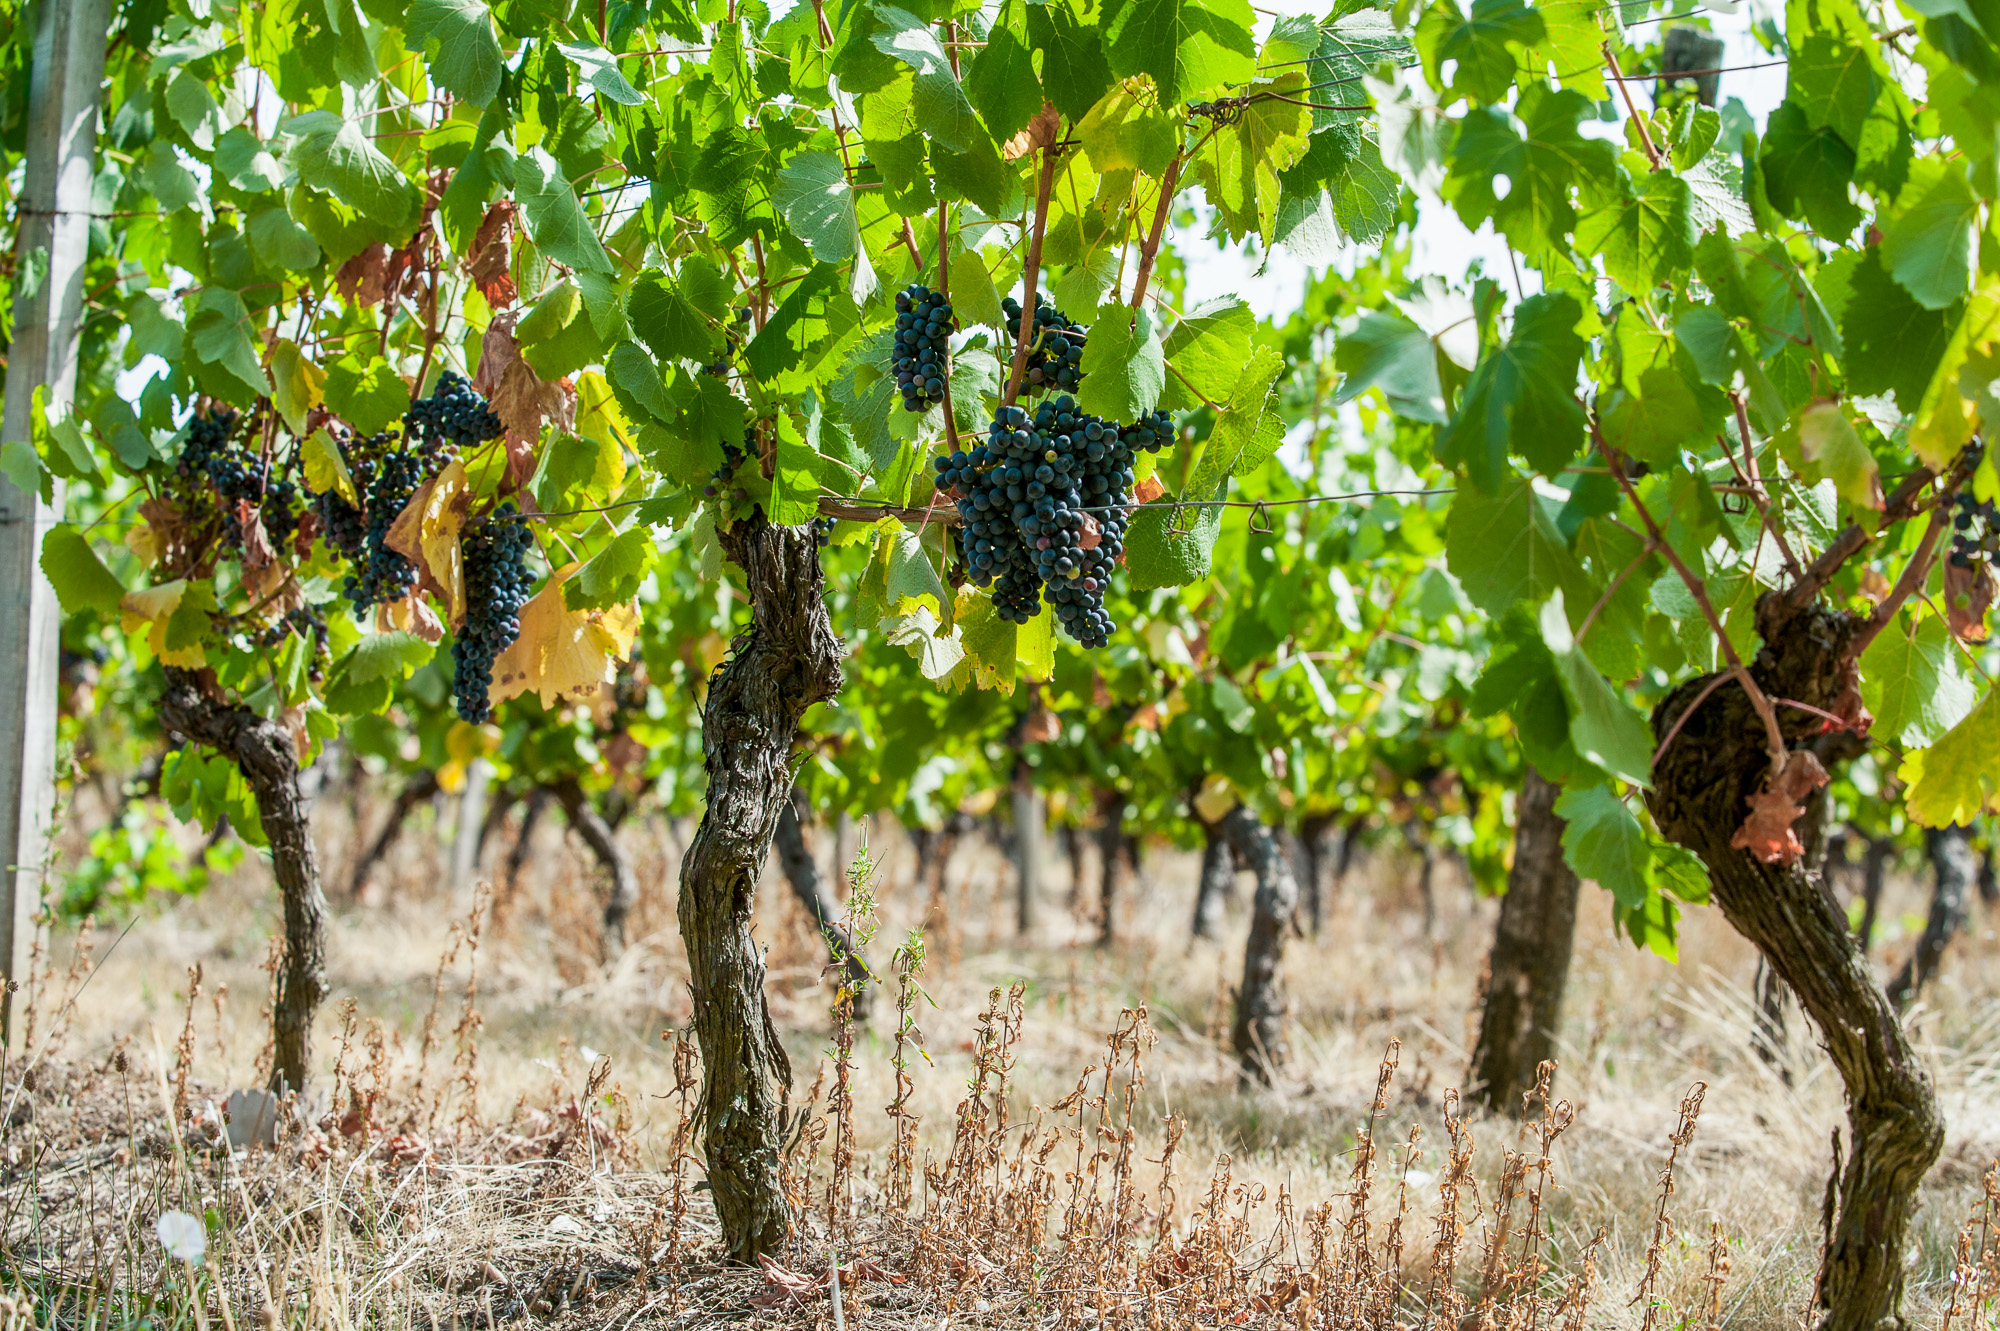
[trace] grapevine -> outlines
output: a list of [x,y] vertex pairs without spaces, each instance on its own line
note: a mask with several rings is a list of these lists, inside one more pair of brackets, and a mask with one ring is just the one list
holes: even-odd
[[958,327],[950,303],[920,283],[913,283],[895,297],[896,315],[892,367],[907,410],[917,413],[942,400],[950,372],[949,334]]
[[[1074,323],[1037,293],[1032,340],[1029,347],[1022,387],[1024,391],[1042,391],[1052,388],[1073,392],[1081,383],[1080,361],[1087,338],[1087,330]],[[1008,296],[1003,303],[1010,335],[1018,341],[1022,336],[1022,309],[1018,300]]]
[[519,611],[528,599],[531,581],[525,567],[525,556],[533,540],[512,503],[504,503],[490,516],[470,523],[460,539],[467,608],[466,620],[453,642],[453,693],[458,717],[473,724],[483,723],[492,715],[489,695],[494,661],[520,634]]
[[1172,438],[1172,422],[1160,411],[1124,428],[1079,411],[1070,396],[1042,403],[1032,417],[1020,406],[1004,406],[994,418],[986,444],[936,459],[939,487],[954,496],[960,515],[959,552],[976,584],[993,587],[993,603],[1003,619],[1022,624],[1035,617],[1045,594],[1065,632],[1087,648],[1104,646],[1115,625],[1102,603],[1127,529],[1134,450],[1155,451]]

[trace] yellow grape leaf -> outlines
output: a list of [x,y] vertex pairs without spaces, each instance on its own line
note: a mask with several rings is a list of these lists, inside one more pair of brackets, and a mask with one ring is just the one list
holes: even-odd
[[472,499],[465,464],[456,458],[435,477],[419,487],[387,533],[384,543],[417,565],[420,590],[430,593],[445,612],[445,620],[455,629],[464,623],[465,597],[459,538]]
[[199,630],[203,601],[213,604],[212,590],[207,596],[187,597],[191,586],[185,578],[127,593],[121,600],[123,628],[129,635],[145,629],[148,645],[163,664],[187,668],[198,668],[206,664],[206,653],[196,632],[194,641],[182,641],[183,632],[176,632],[175,621],[187,599],[191,622],[181,627]]
[[1017,658],[1025,676],[1032,680],[1047,681],[1053,673],[1055,657],[1055,621],[1052,609],[1046,605],[1026,624],[1017,626],[1016,639]]
[[1899,775],[1908,785],[1906,808],[1910,816],[1927,827],[1941,827],[1970,822],[1984,812],[2000,807],[2000,705],[1990,691],[1977,707],[1929,748],[1911,751],[1900,766]]
[[280,339],[272,345],[269,369],[273,384],[272,401],[294,435],[305,433],[306,414],[324,403],[323,390],[328,373],[305,356],[298,346],[289,339]]
[[338,446],[323,428],[312,431],[300,452],[308,485],[316,492],[336,492],[353,507],[360,508],[362,504],[357,488]]
[[1204,781],[1193,801],[1194,808],[1204,822],[1217,823],[1240,802],[1227,777],[1212,773]]
[[149,521],[140,520],[127,530],[122,542],[144,567],[150,568],[157,564],[164,547],[157,531]]
[[614,398],[608,382],[602,373],[591,369],[576,376],[577,403],[576,412],[576,434],[606,446],[615,445],[636,453],[631,428]]
[[397,601],[378,604],[376,611],[376,628],[378,632],[408,632],[433,646],[443,638],[444,625],[431,608],[420,596],[413,592]]
[[495,659],[489,698],[495,704],[531,691],[537,694],[544,708],[552,709],[564,703],[588,700],[615,677],[617,663],[628,657],[640,624],[636,608],[628,603],[596,611],[569,611],[563,598],[562,585],[581,565],[574,561],[553,573],[540,591],[523,606],[519,615],[521,630],[516,640]]

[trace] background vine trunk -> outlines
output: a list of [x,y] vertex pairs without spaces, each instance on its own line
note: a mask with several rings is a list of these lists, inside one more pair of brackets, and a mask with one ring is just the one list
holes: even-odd
[[1934,874],[1934,889],[1926,923],[1913,951],[1888,986],[1888,992],[1899,1011],[1908,1007],[1935,974],[1950,940],[1963,928],[1982,865],[1972,843],[1972,828],[1963,825],[1925,830],[1925,850]]
[[702,1054],[704,1145],[708,1179],[730,1259],[746,1263],[781,1250],[791,1219],[781,1185],[781,1156],[789,1106],[791,1067],[766,1007],[763,957],[751,934],[756,886],[793,785],[792,749],[804,711],[838,692],[842,650],[825,609],[822,577],[811,527],[774,527],[759,514],[736,522],[719,537],[726,553],[743,571],[753,619],[712,678],[702,714],[708,806],[683,862],[678,914],[691,974],[693,1022]]
[[273,1090],[302,1092],[309,1084],[312,1020],[329,990],[325,972],[325,902],[301,788],[294,738],[285,727],[242,706],[213,699],[198,673],[177,667],[165,667],[166,687],[160,701],[159,716],[165,728],[228,758],[241,771],[257,805],[281,899],[284,923],[284,953],[279,966],[273,1012]]
[[780,813],[775,835],[780,864],[795,895],[812,920],[816,932],[828,946],[831,963],[842,967],[853,995],[855,1016],[865,1020],[868,966],[858,954],[851,932],[842,921],[840,907],[833,899],[803,834],[810,807],[804,791],[795,786]]
[[603,910],[603,953],[608,960],[622,952],[626,942],[625,925],[639,896],[638,878],[630,858],[618,841],[613,827],[602,815],[574,777],[564,777],[552,786],[552,793],[561,804],[568,820],[609,875],[612,884]]
[[1288,1059],[1287,1019],[1290,1011],[1282,974],[1283,952],[1298,899],[1298,884],[1288,858],[1273,831],[1241,803],[1220,821],[1235,856],[1255,872],[1257,883],[1232,1036],[1244,1077],[1268,1084]]
[[1235,859],[1226,836],[1221,832],[1219,824],[1203,822],[1204,842],[1192,928],[1193,936],[1199,938],[1215,938],[1220,931],[1226,908],[1234,894]]
[[1514,856],[1497,924],[1479,1033],[1472,1056],[1469,1080],[1474,1098],[1496,1113],[1522,1114],[1525,1094],[1535,1086],[1538,1064],[1553,1059],[1574,939],[1580,880],[1564,858],[1561,842],[1567,823],[1554,811],[1560,788],[1529,767],[1517,796]]
[[[1730,843],[1769,767],[1763,728],[1743,689],[1726,682],[1689,714],[1688,710],[1712,676],[1683,684],[1654,710],[1653,727],[1662,740],[1687,713],[1681,732],[1656,763],[1649,803],[1663,833],[1696,853],[1709,869],[1714,900],[1737,930],[1756,945],[1801,1002],[1845,1086],[1849,1115],[1849,1145],[1833,1189],[1835,1204],[1818,1292],[1821,1331],[1870,1331],[1897,1315],[1904,1281],[1903,1257],[1921,1180],[1941,1150],[1944,1124],[1929,1075],[1906,1038],[1886,993],[1874,980],[1844,916],[1813,866],[1821,863],[1825,797],[1818,791],[1795,827],[1806,853],[1788,865],[1764,864]],[[1782,599],[1768,594],[1759,607],[1758,630],[1765,645],[1750,670],[1764,692],[1837,715],[1848,715],[1859,697],[1852,649],[1859,622],[1815,603],[1789,613]],[[1786,707],[1779,712],[1789,746],[1806,748],[1824,727],[1821,715]]]

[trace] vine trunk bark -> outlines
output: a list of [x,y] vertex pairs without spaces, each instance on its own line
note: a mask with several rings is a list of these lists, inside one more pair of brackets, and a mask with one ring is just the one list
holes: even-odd
[[607,960],[623,952],[626,940],[626,924],[639,896],[638,878],[630,858],[616,837],[615,830],[599,811],[590,797],[573,777],[565,777],[553,785],[552,792],[563,808],[567,819],[611,878],[610,890],[603,909],[603,951]]
[[1098,801],[1101,822],[1097,833],[1100,877],[1099,890],[1099,931],[1096,946],[1101,949],[1108,949],[1114,944],[1116,936],[1115,907],[1119,865],[1125,846],[1124,820],[1125,808],[1123,797],[1112,791],[1101,791]]
[[752,935],[755,889],[793,785],[792,749],[801,717],[811,705],[833,697],[841,684],[841,648],[826,611],[816,547],[810,527],[774,527],[759,514],[736,522],[720,537],[725,552],[743,571],[753,618],[711,680],[702,715],[708,806],[683,862],[678,913],[691,974],[695,1030],[702,1054],[704,1146],[708,1178],[729,1258],[744,1264],[782,1249],[791,1217],[781,1185],[781,1157],[788,1124],[791,1067],[765,1005],[763,957]]
[[1574,940],[1580,881],[1564,858],[1561,842],[1567,824],[1554,810],[1561,789],[1530,767],[1517,797],[1514,855],[1496,929],[1481,1023],[1468,1074],[1474,1097],[1494,1112],[1520,1116],[1541,1062],[1553,1060]]
[[[1815,871],[1824,834],[1824,790],[1814,794],[1796,828],[1805,853],[1785,864],[1766,864],[1730,844],[1769,768],[1763,728],[1743,689],[1725,681],[1697,708],[1694,702],[1713,677],[1690,680],[1662,701],[1652,718],[1662,741],[1678,722],[1683,728],[1656,763],[1649,803],[1662,833],[1696,853],[1709,869],[1714,900],[1736,929],[1757,946],[1819,1028],[1824,1048],[1845,1083],[1850,1143],[1831,1190],[1835,1202],[1817,1294],[1820,1331],[1870,1331],[1897,1317],[1903,1286],[1903,1258],[1920,1182],[1942,1148],[1944,1124],[1930,1076],[1911,1047],[1883,988],[1875,982],[1840,909]],[[1822,715],[1853,716],[1859,697],[1853,650],[1859,621],[1816,604],[1790,610],[1781,598],[1768,594],[1759,605],[1757,626],[1764,645],[1750,670],[1765,693],[1816,709],[1784,708],[1779,713],[1789,747],[1809,747],[1824,725]]]
[[325,903],[304,800],[300,794],[297,756],[292,735],[285,727],[240,705],[218,700],[207,691],[200,673],[169,666],[158,715],[166,729],[213,750],[235,763],[253,794],[270,852],[284,918],[284,945],[273,1008],[273,1090],[302,1092],[310,1082],[312,1018],[329,991],[325,970]]
[[1934,889],[1926,923],[1913,952],[1888,986],[1888,992],[1899,1011],[1908,1007],[1935,974],[1950,940],[1963,928],[1980,870],[1980,861],[1972,843],[1972,829],[1962,824],[1946,828],[1925,830],[1925,848],[1934,873]]
[[1289,860],[1271,829],[1240,803],[1221,820],[1221,826],[1235,855],[1255,872],[1257,883],[1232,1036],[1244,1078],[1268,1084],[1288,1059],[1287,1021],[1289,1006],[1282,975],[1283,952],[1298,899],[1298,885]]
[[1227,905],[1234,895],[1235,860],[1228,841],[1218,824],[1204,822],[1204,843],[1192,929],[1196,938],[1215,938],[1219,933]]

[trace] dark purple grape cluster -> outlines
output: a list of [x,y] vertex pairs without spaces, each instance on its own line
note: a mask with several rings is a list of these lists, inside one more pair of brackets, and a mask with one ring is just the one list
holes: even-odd
[[328,626],[320,609],[309,606],[300,606],[290,610],[281,618],[266,628],[257,637],[258,645],[265,649],[276,648],[288,636],[295,634],[312,642],[313,658],[309,671],[310,678],[316,682],[322,679],[325,665],[330,655]]
[[295,482],[276,474],[269,460],[230,443],[240,415],[227,410],[205,416],[198,414],[190,421],[188,437],[176,467],[181,480],[212,488],[222,518],[224,542],[240,555],[243,551],[245,516],[258,516],[272,550],[282,550],[295,536],[303,510],[303,493]]
[[1991,502],[1980,503],[1972,494],[1962,492],[1956,496],[1949,559],[1952,565],[1961,569],[1969,569],[1976,563],[1993,561],[2000,548],[2000,507]]
[[830,545],[832,534],[838,523],[838,519],[826,516],[814,517],[812,524],[815,543],[818,548],[825,548]]
[[[358,509],[336,493],[322,493],[313,498],[329,543],[347,559],[352,569],[344,581],[344,593],[357,613],[404,598],[417,583],[415,564],[386,544],[387,534],[418,488],[442,471],[459,453],[458,435],[469,432],[479,442],[478,430],[486,426],[460,394],[441,380],[438,393],[414,406],[405,422],[413,432],[402,438],[392,431],[340,443],[341,452],[362,503]],[[483,400],[470,393],[471,402],[484,412]],[[447,398],[445,409],[427,405]]]
[[895,296],[896,317],[892,366],[906,409],[917,413],[942,400],[950,372],[949,336],[958,327],[949,302],[920,283],[913,283]]
[[703,488],[703,497],[711,499],[722,497],[726,492],[732,500],[742,500],[748,498],[747,491],[733,485],[734,476],[750,455],[760,449],[754,425],[745,430],[743,447],[739,448],[725,442],[722,446],[724,464],[711,473],[710,481]]
[[[1032,333],[1023,375],[1022,392],[1037,392],[1053,389],[1072,392],[1079,387],[1082,376],[1080,363],[1087,337],[1087,329],[1073,323],[1062,313],[1044,300],[1038,291]],[[1002,301],[1010,336],[1017,341],[1021,338],[1021,304],[1011,296]]]
[[464,449],[500,438],[505,428],[482,395],[476,392],[467,381],[448,369],[442,373],[430,396],[413,402],[404,418],[404,434],[413,442]]
[[467,723],[481,724],[492,716],[489,694],[495,660],[520,636],[520,609],[528,601],[532,582],[524,561],[532,542],[530,533],[512,503],[504,503],[489,516],[472,521],[462,533],[460,543],[467,609],[466,619],[453,641],[453,692],[457,715]]
[[1128,525],[1134,448],[1154,452],[1174,437],[1171,420],[1158,411],[1137,424],[1123,428],[1078,411],[1072,398],[1065,395],[1042,403],[1032,416],[1018,405],[1000,408],[984,445],[936,459],[939,488],[954,496],[962,522],[958,535],[960,554],[975,584],[992,587],[994,606],[1003,619],[1022,624],[1034,617],[1045,595],[1065,631],[1086,647],[1103,647],[1115,625],[1102,604]]

